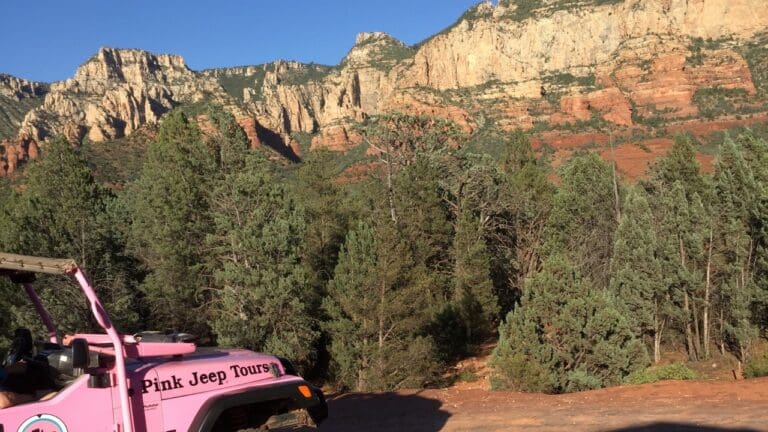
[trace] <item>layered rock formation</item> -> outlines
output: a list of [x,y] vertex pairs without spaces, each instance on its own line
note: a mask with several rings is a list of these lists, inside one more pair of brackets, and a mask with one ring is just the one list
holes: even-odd
[[766,6],[762,0],[628,0],[612,5],[599,6],[580,10],[561,10],[547,16],[533,16],[523,21],[518,21],[511,16],[514,11],[502,3],[496,7],[487,2],[477,6],[471,20],[462,20],[448,32],[435,37],[421,47],[414,59],[414,66],[408,69],[406,83],[442,89],[477,86],[492,80],[515,82],[534,80],[551,73],[571,72],[577,75],[588,74],[595,65],[611,61],[616,52],[629,41],[653,35],[667,35],[684,39],[694,38],[717,39],[725,37],[745,39],[765,31],[768,26],[768,14],[758,13]]
[[500,0],[498,5],[483,3],[472,8],[451,27],[415,47],[409,47],[383,33],[362,33],[340,65],[332,67],[284,61],[263,65],[192,72],[180,56],[152,54],[136,50],[104,49],[80,67],[72,79],[52,84],[43,104],[28,113],[19,128],[18,138],[39,141],[60,133],[74,140],[102,141],[131,134],[143,125],[158,122],[163,113],[179,105],[210,101],[233,112],[254,146],[268,145],[293,160],[298,157],[297,133],[313,134],[312,147],[344,151],[362,141],[351,126],[384,111],[399,111],[447,118],[457,123],[467,134],[486,128],[509,130],[520,127],[533,130],[588,128],[646,128],[658,122],[694,118],[701,113],[697,93],[731,91],[755,100],[766,97],[758,92],[743,48],[768,30],[768,14],[761,13],[765,0],[651,0],[599,1],[537,0],[535,8],[520,10],[511,1]]
[[102,48],[96,55],[79,67],[73,78],[53,84],[42,106],[28,113],[20,129],[20,136],[41,140],[60,133],[72,140],[79,140],[86,136],[95,142],[116,138],[130,134],[142,125],[156,123],[165,112],[182,103],[193,103],[214,95],[213,102],[226,103],[230,101],[218,97],[224,92],[214,79],[206,79],[188,68],[182,57],[174,55],[155,55],[139,50],[123,50]]
[[18,78],[5,74],[0,74],[0,96],[3,96],[17,100],[28,98],[33,98],[43,96],[48,92],[48,84],[30,81]]
[[34,82],[21,79],[8,75],[0,74],[0,139],[14,137],[17,133],[22,122],[25,116],[29,111],[42,103],[43,98],[48,91],[48,85],[43,83]]
[[43,98],[48,91],[48,84],[34,82],[21,79],[12,76],[0,74],[0,176],[10,175],[14,173],[19,164],[31,157],[36,157],[38,153],[37,143],[29,139],[14,139],[25,116],[28,112],[42,103]]
[[39,149],[36,141],[28,138],[22,139],[10,139],[0,141],[0,177],[13,175],[21,164],[29,159],[35,159],[38,155]]

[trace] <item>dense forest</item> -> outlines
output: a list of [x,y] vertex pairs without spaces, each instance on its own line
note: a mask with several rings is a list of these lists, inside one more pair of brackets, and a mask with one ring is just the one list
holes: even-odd
[[[545,154],[535,153],[523,131],[495,137],[505,150],[501,159],[463,149],[464,137],[453,124],[427,118],[393,114],[370,118],[360,129],[372,159],[364,175],[342,173],[336,153],[310,152],[301,163],[286,167],[271,160],[266,152],[249,149],[246,137],[230,115],[213,108],[207,114],[213,127],[204,133],[179,110],[166,116],[136,178],[119,188],[101,185],[81,148],[55,138],[19,177],[0,183],[0,251],[75,259],[85,270],[122,331],[177,330],[197,334],[200,343],[247,347],[289,357],[312,379],[345,390],[368,391],[440,385],[446,365],[475,352],[481,344],[499,339],[491,360],[494,386],[528,391],[567,392],[613,385],[663,360],[668,346],[681,346],[691,361],[728,354],[747,364],[768,323],[768,142],[748,130],[723,138],[713,172],[704,173],[696,159],[696,143],[690,136],[678,135],[671,150],[653,165],[646,179],[623,182],[613,165],[593,153],[579,152],[555,170]],[[88,330],[92,326],[83,296],[68,281],[46,276],[39,283],[45,302],[64,331]],[[7,336],[16,325],[40,329],[33,312],[17,288],[4,281],[0,284],[0,333]]]

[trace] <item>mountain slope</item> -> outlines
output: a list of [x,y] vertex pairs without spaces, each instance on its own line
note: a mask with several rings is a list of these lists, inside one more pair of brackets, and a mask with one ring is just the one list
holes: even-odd
[[[233,112],[254,146],[267,145],[294,160],[302,152],[295,134],[313,134],[312,147],[346,151],[358,142],[350,127],[368,116],[391,110],[449,118],[469,133],[522,128],[537,134],[544,143],[553,143],[567,135],[610,132],[612,136],[653,135],[671,123],[705,118],[714,119],[736,115],[758,115],[767,111],[766,79],[768,14],[756,13],[764,8],[764,0],[530,0],[515,8],[516,2],[482,3],[470,9],[453,26],[412,48],[382,33],[362,33],[341,64],[332,67],[283,61],[257,66],[191,71],[180,56],[156,55],[137,50],[103,49],[79,68],[72,79],[52,84],[43,104],[27,112],[17,134],[19,140],[42,141],[56,134],[98,142],[132,134],[144,124],[155,124],[165,112],[177,106],[212,102]],[[28,109],[19,104],[19,114]]]
[[0,139],[15,137],[24,118],[27,113],[41,104],[45,95],[48,91],[48,85],[41,83],[33,82],[2,74],[0,74]]

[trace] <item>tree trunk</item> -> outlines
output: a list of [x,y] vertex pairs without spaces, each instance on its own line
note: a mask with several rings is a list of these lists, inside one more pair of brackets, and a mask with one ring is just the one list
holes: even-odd
[[82,219],[80,224],[81,244],[81,257],[78,263],[82,269],[88,269],[89,264],[86,259],[86,247],[87,249],[86,240],[86,232],[85,225]]
[[689,297],[687,290],[684,290],[684,315],[685,325],[686,341],[689,358],[692,362],[697,360],[697,354],[694,346],[693,339],[692,329],[690,316]]
[[385,297],[386,289],[385,284],[383,281],[380,286],[380,298],[378,318],[378,354],[377,359],[378,371],[378,376],[384,376],[384,358],[383,351],[385,335],[384,337],[385,318]]
[[[695,361],[697,360],[697,354],[694,346],[691,322],[691,316],[689,300],[689,295],[686,287],[683,288],[684,294],[684,318],[687,349],[690,360]],[[679,250],[681,261],[681,265],[684,270],[687,270],[686,265],[685,250],[682,237],[679,237]]]
[[654,364],[658,364],[661,359],[660,349],[662,337],[663,329],[663,323],[660,317],[657,314],[654,318]]
[[[360,366],[358,370],[358,378],[357,391],[362,392],[367,392],[367,384],[365,380],[365,372],[369,364],[367,355],[368,345],[368,338],[364,336],[363,341],[363,354],[360,361]],[[364,328],[366,327],[364,323]]]
[[710,302],[711,280],[712,251],[713,249],[713,231],[710,226],[710,233],[706,271],[706,279],[702,322],[703,330],[704,358],[710,358],[710,331],[709,314]]
[[613,190],[615,203],[615,213],[617,225],[621,223],[621,205],[618,185],[616,173],[616,162],[615,151],[612,138],[611,136],[610,142],[613,161],[612,162],[612,176]]
[[719,343],[720,351],[721,355],[725,356],[725,337],[724,318],[724,314],[722,310],[721,310],[719,315],[719,319],[720,329],[719,327],[720,339]]
[[390,209],[390,213],[391,219],[395,224],[397,221],[395,209],[394,196],[392,165],[392,159],[390,149],[388,145],[388,150],[386,158],[387,174],[387,182],[388,198]]
[[700,330],[699,309],[695,303],[691,302],[692,315],[693,319],[694,341],[694,345],[698,360],[702,352],[701,343],[701,334]]

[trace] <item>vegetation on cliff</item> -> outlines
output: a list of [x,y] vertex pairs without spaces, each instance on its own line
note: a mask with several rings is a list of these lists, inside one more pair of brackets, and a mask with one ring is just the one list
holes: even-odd
[[43,101],[43,97],[25,98],[17,100],[0,94],[0,139],[14,138],[17,133],[25,115],[31,110],[41,105]]

